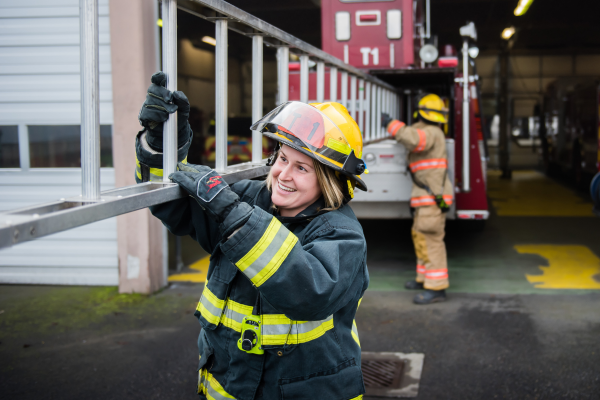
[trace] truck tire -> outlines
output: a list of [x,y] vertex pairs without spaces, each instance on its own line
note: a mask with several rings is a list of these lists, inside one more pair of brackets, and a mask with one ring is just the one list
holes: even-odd
[[600,172],[595,175],[595,176],[592,180],[590,186],[590,192],[594,206],[594,211],[596,215],[600,216]]

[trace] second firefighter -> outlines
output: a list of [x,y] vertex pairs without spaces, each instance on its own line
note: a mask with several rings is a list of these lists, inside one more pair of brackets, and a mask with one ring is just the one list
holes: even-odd
[[433,93],[422,97],[418,105],[419,122],[409,126],[398,120],[391,119],[387,114],[383,114],[382,123],[389,133],[409,150],[408,165],[413,181],[410,206],[414,209],[414,221],[412,229],[412,237],[417,258],[416,279],[406,282],[405,287],[409,289],[424,290],[413,298],[416,304],[428,304],[446,300],[445,289],[449,286],[446,250],[444,243],[446,212],[453,201],[453,187],[448,175],[448,166],[446,150],[445,136],[439,125],[447,122],[447,111],[441,98]]

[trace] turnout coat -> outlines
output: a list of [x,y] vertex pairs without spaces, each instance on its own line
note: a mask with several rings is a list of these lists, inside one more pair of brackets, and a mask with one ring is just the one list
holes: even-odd
[[[230,186],[244,203],[254,207],[251,216],[233,235],[224,238],[221,233],[228,230],[210,217],[196,201],[190,197],[151,207],[151,211],[177,236],[190,235],[211,255],[207,281],[195,313],[202,327],[199,337],[198,392],[201,398],[252,400],[257,399],[313,399],[344,400],[360,398],[365,391],[360,366],[360,344],[354,318],[361,299],[368,285],[369,279],[366,263],[366,243],[362,229],[350,207],[345,205],[335,211],[323,212],[324,203],[322,198],[293,218],[280,217],[271,203],[271,195],[264,182],[244,180]],[[251,314],[260,315],[264,354],[250,354],[237,348],[243,317]],[[136,141],[137,165],[136,178],[138,182],[162,176],[162,153],[158,164],[158,152],[149,153],[141,132]],[[188,150],[181,148],[179,158],[183,159]]]
[[453,201],[453,187],[447,172],[448,166],[445,138],[443,131],[437,126],[420,121],[410,126],[405,125],[394,119],[388,126],[388,132],[394,135],[395,139],[406,147],[409,152],[408,161],[413,180],[413,186],[411,196],[411,208],[436,205],[434,196],[422,186],[428,186],[435,196],[442,194],[446,204],[451,205]]

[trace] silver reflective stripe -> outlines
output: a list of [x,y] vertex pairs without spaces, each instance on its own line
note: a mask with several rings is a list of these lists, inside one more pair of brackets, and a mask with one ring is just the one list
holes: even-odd
[[202,296],[200,300],[201,304],[205,307],[207,311],[217,318],[221,318],[222,311],[221,309],[213,305],[206,297],[207,296]]
[[352,326],[352,335],[354,339],[360,347],[360,342],[357,328],[355,320],[354,319]]
[[[300,324],[296,322],[292,321],[286,324],[279,324],[271,325],[263,324],[262,333],[264,335],[285,335],[289,333],[290,335],[294,335],[307,333],[319,327],[324,323],[329,321],[333,319],[333,314],[327,318],[323,320],[317,321],[308,321]],[[291,323],[291,329],[289,328]]]
[[290,232],[282,225],[279,225],[278,231],[273,239],[264,252],[249,266],[242,272],[251,280],[259,273],[269,264],[276,254],[281,248],[284,243]]
[[147,133],[148,132],[144,132],[140,137],[140,143],[144,149],[145,150],[154,155],[161,154],[163,154],[151,148],[149,144],[147,142],[147,137],[146,139]]
[[[212,400],[212,399],[217,400],[230,400],[235,398],[232,396],[226,396],[218,392],[216,388],[212,386],[214,381],[215,381],[214,377],[211,376],[211,378],[209,384],[207,388],[207,397]],[[226,393],[222,388],[221,389],[222,391]]]
[[246,315],[235,311],[231,309],[226,306],[224,313],[226,317],[241,324],[243,321],[243,319]]

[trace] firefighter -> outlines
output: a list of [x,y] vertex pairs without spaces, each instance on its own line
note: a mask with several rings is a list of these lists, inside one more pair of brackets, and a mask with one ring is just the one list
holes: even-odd
[[340,103],[306,104],[292,101],[279,106],[254,124],[252,128],[277,141],[279,148],[269,162],[272,166],[266,181],[243,180],[229,186],[220,174],[206,166],[188,164],[186,158],[192,135],[187,123],[188,100],[182,92],[170,93],[164,86],[164,74],[158,73],[153,76],[146,100],[138,117],[145,128],[136,138],[137,182],[157,180],[162,174],[162,124],[177,108],[179,129],[178,171],[169,177],[190,195],[185,198],[151,207],[151,211],[176,235],[191,235],[211,256],[208,277],[195,313],[202,327],[199,337],[198,393],[202,399],[271,399],[282,398],[360,399],[365,391],[360,366],[360,346],[354,317],[369,280],[366,264],[366,242],[361,227],[347,202],[351,199],[355,188],[367,190],[360,176],[366,167],[361,159],[362,139],[358,126]]
[[409,168],[413,182],[411,197],[411,206],[414,210],[414,220],[412,230],[413,242],[417,258],[416,279],[404,283],[407,289],[424,290],[416,295],[413,300],[415,304],[428,304],[447,300],[445,290],[449,286],[446,251],[444,242],[445,228],[445,214],[453,201],[453,190],[448,171],[445,136],[439,125],[447,122],[447,111],[441,98],[434,94],[427,94],[421,98],[418,104],[418,122],[410,126],[400,121],[391,118],[383,113],[382,122],[387,131],[410,152],[408,156]]

